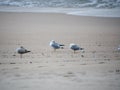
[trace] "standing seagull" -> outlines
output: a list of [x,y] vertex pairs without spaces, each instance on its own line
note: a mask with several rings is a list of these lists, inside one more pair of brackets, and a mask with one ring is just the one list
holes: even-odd
[[32,51],[29,51],[22,46],[21,47],[16,49],[16,52],[21,55],[20,56],[22,59],[22,54],[24,54]]
[[120,51],[120,47],[119,46],[118,51]]
[[79,50],[83,50],[81,51],[84,52],[83,48],[81,48],[77,45],[73,43],[72,43],[69,45],[70,49],[74,50],[74,54],[75,52],[75,51]]
[[119,44],[118,51],[120,51],[120,46]]
[[52,40],[49,45],[54,49],[55,52],[56,50],[57,49],[61,49],[59,48],[63,49],[64,47],[63,46],[65,45],[57,43],[53,40]]

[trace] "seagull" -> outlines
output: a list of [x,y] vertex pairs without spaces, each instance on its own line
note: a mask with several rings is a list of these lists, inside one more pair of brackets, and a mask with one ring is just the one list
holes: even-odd
[[61,49],[59,48],[63,49],[65,47],[62,47],[66,45],[62,44],[56,43],[53,39],[49,44],[54,50],[55,52],[56,50],[57,49]]
[[120,47],[118,47],[118,51],[120,51]]
[[22,54],[24,54],[32,51],[29,51],[22,46],[18,48],[17,47],[16,52],[21,55],[20,56],[22,59]]
[[80,50],[83,52],[84,52],[84,48],[81,48],[77,45],[73,43],[72,42],[69,46],[70,49],[74,50],[74,52],[75,54],[75,51]]
[[120,44],[117,49],[118,52],[120,52]]

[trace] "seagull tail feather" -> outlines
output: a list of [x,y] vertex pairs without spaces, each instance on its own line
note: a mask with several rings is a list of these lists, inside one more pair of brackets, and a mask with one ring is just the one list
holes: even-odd
[[27,53],[30,52],[32,51],[27,51]]
[[60,44],[60,46],[66,46],[64,44]]

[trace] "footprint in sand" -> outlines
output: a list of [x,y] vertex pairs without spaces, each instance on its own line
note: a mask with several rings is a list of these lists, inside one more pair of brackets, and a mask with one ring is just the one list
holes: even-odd
[[106,62],[100,62],[97,64],[104,64]]
[[112,70],[107,71],[110,73],[111,73],[115,72]]
[[82,75],[86,75],[86,72],[82,71],[84,72],[78,72],[78,74]]
[[81,64],[79,65],[88,65],[85,63]]
[[19,67],[15,67],[12,69],[19,69]]
[[120,70],[118,69],[116,69],[116,74],[120,74]]
[[59,66],[66,66],[62,64],[62,65]]
[[21,77],[21,75],[20,74],[16,74],[13,76],[17,77]]
[[13,62],[12,62],[9,64],[17,64]]
[[66,72],[68,73],[64,74],[64,77],[74,77],[75,76],[73,72]]
[[41,68],[46,67],[48,66],[38,66],[38,68]]

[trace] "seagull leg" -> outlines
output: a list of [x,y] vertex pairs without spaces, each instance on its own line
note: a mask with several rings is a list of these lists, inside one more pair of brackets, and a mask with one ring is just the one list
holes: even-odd
[[20,58],[22,58],[22,54],[20,54]]
[[74,49],[74,53],[75,55],[75,51]]
[[55,47],[54,49],[54,53],[56,51]]

